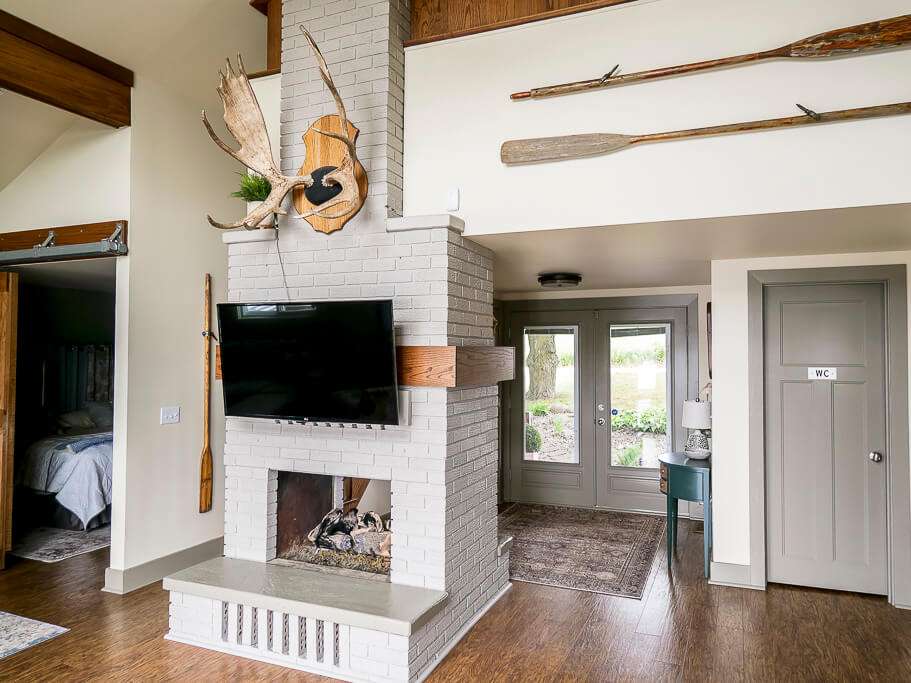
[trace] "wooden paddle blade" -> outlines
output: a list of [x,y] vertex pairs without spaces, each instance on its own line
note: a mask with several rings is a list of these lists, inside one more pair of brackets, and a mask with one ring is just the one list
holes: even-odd
[[207,446],[203,450],[201,457],[200,489],[199,512],[204,513],[208,512],[212,509],[213,499],[213,462],[211,450]]
[[607,154],[626,148],[635,142],[635,137],[617,134],[600,134],[596,133],[506,141],[501,148],[501,161],[506,164],[523,164],[579,158]]
[[823,58],[868,51],[898,47],[911,43],[911,14],[822,33],[796,42],[789,46],[789,56],[799,58]]

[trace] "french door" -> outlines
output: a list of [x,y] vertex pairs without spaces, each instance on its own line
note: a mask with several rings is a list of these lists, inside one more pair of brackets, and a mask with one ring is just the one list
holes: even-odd
[[579,310],[513,313],[509,338],[517,350],[516,380],[512,384],[509,404],[510,444],[505,492],[508,501],[660,512],[666,506],[658,488],[657,456],[664,451],[681,449],[686,436],[676,424],[687,392],[687,309],[670,307]]

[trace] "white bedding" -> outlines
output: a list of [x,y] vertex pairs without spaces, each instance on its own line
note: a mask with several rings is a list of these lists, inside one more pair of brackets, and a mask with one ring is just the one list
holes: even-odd
[[[112,471],[113,457],[111,442],[90,446],[78,453],[70,449],[69,445],[89,436],[83,434],[76,436],[55,436],[42,439],[29,447],[22,467],[19,471],[18,483],[34,490],[55,493],[57,502],[69,510],[80,519],[84,527],[112,501]],[[99,432],[106,435],[111,432]]]

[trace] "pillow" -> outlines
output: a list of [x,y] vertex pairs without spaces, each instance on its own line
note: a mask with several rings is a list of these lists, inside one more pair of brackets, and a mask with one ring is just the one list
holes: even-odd
[[103,429],[110,429],[113,425],[113,407],[111,403],[97,402],[90,402],[86,404],[85,409],[93,423],[93,425]]
[[95,427],[96,424],[87,410],[76,410],[59,415],[57,419],[58,428],[65,432],[74,429],[83,429]]

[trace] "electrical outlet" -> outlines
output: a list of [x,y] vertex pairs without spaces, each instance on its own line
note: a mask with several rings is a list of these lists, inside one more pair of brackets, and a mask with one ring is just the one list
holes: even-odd
[[180,422],[180,406],[173,406],[171,407],[162,407],[160,410],[160,425],[171,424],[176,424]]

